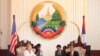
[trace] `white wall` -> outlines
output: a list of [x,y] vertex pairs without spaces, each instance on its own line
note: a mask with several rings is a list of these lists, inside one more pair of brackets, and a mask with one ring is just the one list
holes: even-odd
[[7,49],[9,47],[7,45],[9,44],[9,40],[10,32],[10,0],[0,0],[0,30],[2,33],[2,35],[0,35],[0,47],[3,49]]
[[100,51],[100,43],[99,45],[100,41],[100,5],[99,7],[100,3],[100,0],[89,0],[89,11],[88,9],[89,13],[87,21],[86,19],[87,25],[87,43],[90,44],[92,49],[94,50],[98,50],[99,49]]
[[[79,33],[76,27],[76,26],[69,22],[72,21],[78,24],[79,28],[80,27],[81,29],[83,12],[85,13],[83,10],[83,0],[76,0],[78,1],[70,0],[62,0],[64,1],[57,0],[53,0],[58,3],[65,9],[67,14],[66,17],[67,15],[66,21],[67,19],[67,24],[65,28],[65,29],[62,34],[58,36],[58,38],[51,40],[47,40],[43,39],[38,36],[33,32],[31,30],[29,22],[28,22],[30,19],[31,12],[35,5],[39,3],[45,1],[43,0],[38,1],[36,0],[26,0],[28,1],[20,0],[12,0],[12,1],[11,5],[12,4],[11,8],[12,8],[11,14],[13,15],[14,13],[16,16],[16,20],[18,32],[18,34],[20,38],[20,40],[26,39],[31,41],[31,42],[35,44],[40,43],[42,44],[42,48],[44,53],[44,56],[53,56],[56,49],[56,45],[59,44],[61,44],[63,47],[63,45],[67,45],[70,41],[75,40],[77,40],[77,37]],[[23,25],[21,24],[25,23],[23,22],[27,22]],[[22,26],[20,28],[20,25],[22,25]]]
[[[33,32],[32,31],[30,27],[30,23],[29,25],[30,21],[29,23],[31,13],[33,8],[34,8],[35,5],[41,2],[46,1],[44,0],[39,0],[41,1],[35,0],[25,0],[27,1],[23,0],[12,0],[11,7],[12,9],[11,14],[11,18],[14,13],[16,16],[17,32],[20,38],[20,40],[29,40],[34,44],[41,43],[42,45],[42,49],[44,53],[44,56],[53,56],[55,52],[56,48],[57,43],[58,44],[61,44],[63,47],[63,45],[67,45],[70,41],[74,40],[78,40],[77,39],[79,33],[76,26],[69,22],[71,21],[77,23],[80,28],[82,23],[83,9],[83,5],[82,1],[84,0],[76,0],[78,1],[70,0],[62,0],[64,1],[58,0],[53,0],[56,2],[60,4],[66,11],[67,15],[66,14],[67,18],[66,17],[67,24],[64,30],[61,35],[57,36],[58,37],[52,40],[48,40],[44,39],[37,35]],[[12,25],[12,22],[11,23]]]
[[[31,11],[35,5],[42,1],[45,1],[43,0],[38,1],[36,0],[11,0],[11,14],[9,19],[9,14],[10,12],[8,6],[9,8],[9,2],[8,0],[0,0],[0,12],[1,12],[0,15],[0,29],[3,33],[3,34],[0,38],[0,45],[3,49],[7,49],[7,44],[9,44],[10,36],[9,37],[10,33],[10,28],[11,28],[10,24],[12,24],[12,15],[15,14],[16,16],[16,21],[18,34],[20,38],[20,40],[24,39],[28,39],[29,40],[33,43],[35,44],[39,43],[43,44],[42,45],[43,52],[45,52],[44,56],[48,55],[53,56],[55,50],[55,46],[58,44],[65,45],[67,45],[70,41],[78,39],[77,38],[78,32],[76,26],[69,22],[70,21],[71,21],[75,22],[79,27],[81,31],[82,21],[82,17],[84,13],[86,17],[85,22],[86,20],[86,40],[87,44],[91,45],[91,49],[94,50],[100,50],[100,43],[99,45],[100,39],[99,41],[100,37],[100,27],[99,23],[100,19],[99,20],[100,16],[100,0],[89,0],[87,3],[86,1],[84,6],[83,7],[84,2],[82,2],[87,0],[62,0],[64,1],[58,0],[53,0],[55,1],[61,5],[62,6],[63,6],[66,11],[67,15],[68,22],[67,20],[68,25],[65,28],[65,29],[62,34],[58,36],[58,38],[51,40],[47,40],[43,39],[38,36],[33,32],[32,32],[30,28],[29,24],[28,20],[29,21]],[[82,8],[85,7],[86,9]],[[4,2],[7,1],[7,3]],[[1,2],[2,1],[2,4]]]

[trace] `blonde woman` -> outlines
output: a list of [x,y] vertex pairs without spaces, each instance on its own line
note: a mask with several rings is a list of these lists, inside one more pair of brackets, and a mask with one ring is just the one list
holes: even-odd
[[36,56],[32,50],[32,46],[29,42],[26,47],[26,50],[24,52],[24,56]]

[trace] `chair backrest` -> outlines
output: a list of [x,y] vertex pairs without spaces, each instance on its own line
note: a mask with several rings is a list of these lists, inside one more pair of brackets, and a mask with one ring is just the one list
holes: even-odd
[[73,49],[79,53],[79,56],[85,56],[86,51],[87,50],[81,47],[76,47]]

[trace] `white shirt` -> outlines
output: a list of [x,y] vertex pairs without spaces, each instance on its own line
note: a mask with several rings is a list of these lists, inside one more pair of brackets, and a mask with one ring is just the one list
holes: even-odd
[[71,52],[72,56],[74,55],[74,51]]
[[31,49],[30,53],[28,50],[27,50],[24,51],[24,56],[36,56]]

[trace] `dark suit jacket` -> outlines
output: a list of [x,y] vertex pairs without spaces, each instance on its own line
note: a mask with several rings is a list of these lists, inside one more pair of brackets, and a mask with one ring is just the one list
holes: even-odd
[[[79,53],[76,51],[74,51],[73,55],[75,56],[79,56]],[[69,53],[68,51],[67,56],[70,56],[70,52]]]
[[62,51],[62,56],[67,56],[67,52],[66,51]]
[[55,56],[62,56],[62,51],[61,49],[61,54],[60,55],[58,54],[59,52],[57,49],[55,52]]

